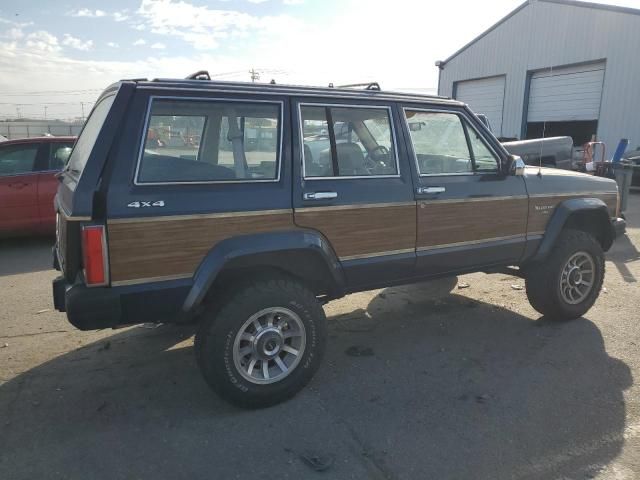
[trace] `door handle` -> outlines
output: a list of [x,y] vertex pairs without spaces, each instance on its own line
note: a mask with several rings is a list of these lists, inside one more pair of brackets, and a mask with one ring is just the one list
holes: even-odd
[[328,191],[324,192],[314,192],[304,193],[303,196],[304,200],[323,200],[334,199],[338,196],[337,192],[331,192]]
[[22,182],[18,183],[13,183],[8,185],[9,187],[17,189],[21,189],[29,185],[29,184]]
[[447,190],[446,189],[445,187],[418,187],[417,189],[417,193],[420,194],[432,194],[443,193]]

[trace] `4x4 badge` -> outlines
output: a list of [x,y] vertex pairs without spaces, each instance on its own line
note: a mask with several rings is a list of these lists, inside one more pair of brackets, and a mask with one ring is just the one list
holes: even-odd
[[159,201],[138,201],[130,202],[127,206],[127,207],[132,208],[153,207],[164,207],[166,203],[162,200],[157,200]]

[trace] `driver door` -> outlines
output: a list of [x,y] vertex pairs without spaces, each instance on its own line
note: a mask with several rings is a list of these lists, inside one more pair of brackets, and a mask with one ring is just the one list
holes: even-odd
[[296,102],[297,129],[294,141],[294,174],[293,199],[295,222],[298,226],[319,231],[326,237],[334,250],[345,272],[349,288],[357,289],[412,276],[415,262],[416,206],[410,170],[404,145],[397,137],[397,112],[392,104],[379,103],[358,105],[317,103],[305,100]]
[[417,202],[417,274],[427,275],[478,269],[486,266],[516,263],[525,251],[528,198],[523,177],[501,174],[501,150],[495,139],[484,135],[482,127],[463,109],[430,109],[406,106],[404,112],[406,133],[412,147],[416,179],[415,198]]

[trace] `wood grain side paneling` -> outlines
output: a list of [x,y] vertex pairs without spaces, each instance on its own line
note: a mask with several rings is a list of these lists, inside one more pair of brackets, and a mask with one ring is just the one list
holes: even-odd
[[338,208],[324,207],[300,209],[295,211],[295,220],[297,225],[317,230],[325,235],[335,250],[338,257],[347,257],[410,249],[415,249],[416,227],[416,207],[414,202],[405,205],[373,206],[366,208]]
[[526,225],[527,198],[522,198],[495,200],[450,202],[446,201],[420,202],[418,210],[418,227],[417,244],[418,248],[450,244],[517,235],[525,235]]
[[256,212],[250,215],[226,216],[178,217],[174,219],[167,217],[157,220],[147,218],[137,222],[108,222],[108,236],[111,276],[112,283],[146,278],[169,277],[193,274],[203,258],[213,246],[223,240],[234,236],[290,229],[294,228],[292,212],[272,213]]
[[615,193],[610,194],[597,194],[561,196],[538,196],[530,198],[529,211],[529,221],[527,231],[533,233],[540,232],[544,232],[550,219],[558,204],[566,200],[574,198],[599,198],[607,205],[611,217],[615,216],[617,197]]

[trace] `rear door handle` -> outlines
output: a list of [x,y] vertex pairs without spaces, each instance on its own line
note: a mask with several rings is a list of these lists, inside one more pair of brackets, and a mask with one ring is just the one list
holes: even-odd
[[323,200],[334,199],[338,196],[337,192],[330,192],[327,191],[323,192],[314,192],[304,193],[303,196],[304,200]]
[[420,194],[432,194],[443,193],[447,190],[446,189],[445,187],[418,187],[417,189],[417,193]]
[[21,189],[28,186],[29,184],[22,182],[18,183],[13,183],[8,185],[9,187],[17,189]]

